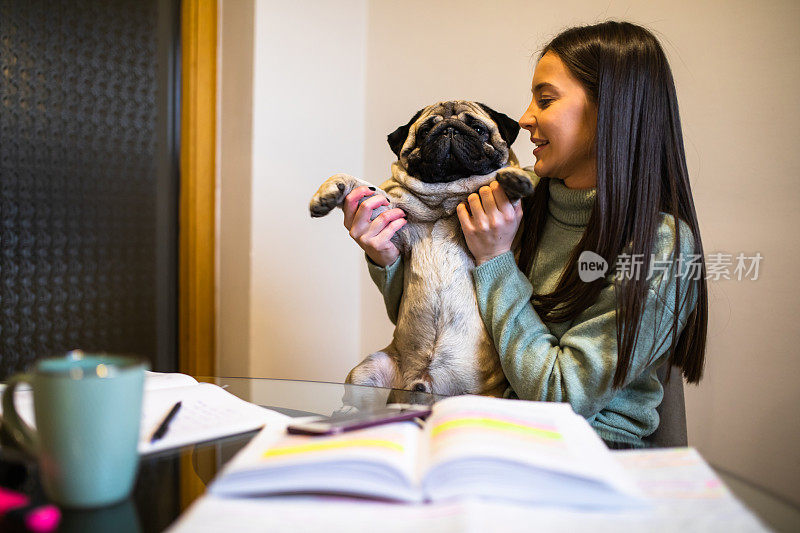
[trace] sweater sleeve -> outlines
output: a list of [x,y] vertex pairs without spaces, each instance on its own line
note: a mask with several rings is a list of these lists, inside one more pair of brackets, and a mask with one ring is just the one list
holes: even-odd
[[[590,418],[607,405],[618,391],[611,387],[617,363],[616,324],[617,317],[614,286],[611,282],[602,290],[597,301],[578,316],[559,339],[551,333],[530,302],[533,289],[529,280],[518,268],[510,251],[477,267],[473,272],[480,313],[494,341],[505,374],[513,390],[520,399],[568,402],[579,415]],[[653,275],[644,305],[639,334],[632,356],[630,369],[623,387],[638,376],[670,348],[676,290],[680,291],[681,301],[678,327],[681,332],[696,303],[696,284],[688,272],[682,278],[667,268],[658,275]],[[688,261],[693,247],[691,230],[681,228],[682,261]],[[662,259],[673,258],[674,236],[665,235],[662,223],[658,243],[673,242],[666,254],[656,251],[655,258]]]
[[403,266],[402,257],[398,257],[396,261],[386,267],[381,267],[370,259],[365,252],[365,257],[367,261],[369,273],[372,280],[382,293],[386,309],[391,322],[396,325],[401,300],[403,291]]

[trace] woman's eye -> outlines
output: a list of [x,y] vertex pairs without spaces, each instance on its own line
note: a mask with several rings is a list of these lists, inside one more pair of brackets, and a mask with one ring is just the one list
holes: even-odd
[[544,99],[539,99],[538,104],[540,108],[544,108],[548,107],[553,100],[554,99],[542,98]]

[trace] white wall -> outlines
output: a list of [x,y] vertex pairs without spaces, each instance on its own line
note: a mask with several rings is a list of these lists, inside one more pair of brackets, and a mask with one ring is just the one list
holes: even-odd
[[363,176],[364,140],[364,93],[365,3],[360,0],[321,2],[310,0],[288,1],[257,1],[255,16],[255,42],[253,91],[252,226],[250,318],[250,375],[285,378],[340,379],[345,368],[358,360],[360,308],[358,294],[360,256],[341,225],[341,213],[335,213],[328,219],[311,221],[308,211],[308,200],[326,177],[339,171]]
[[[651,2],[571,0],[555,3],[518,0],[501,2],[408,0],[404,2],[257,2],[255,30],[251,279],[249,324],[220,324],[250,333],[250,375],[340,381],[352,364],[389,341],[392,329],[380,298],[368,278],[361,254],[346,234],[338,212],[325,219],[310,221],[305,205],[318,184],[330,174],[344,170],[378,184],[386,178],[392,157],[384,136],[429,102],[452,98],[478,99],[517,118],[527,106],[533,65],[531,54],[566,26],[617,18],[644,24],[656,32],[666,50],[676,81],[694,195],[706,251],[761,253],[764,257],[759,281],[710,282],[711,315],[706,376],[700,386],[686,390],[690,441],[712,462],[800,502],[800,419],[794,410],[800,403],[800,389],[793,378],[800,374],[800,359],[793,354],[800,335],[791,320],[800,314],[793,266],[800,260],[794,228],[800,225],[800,214],[792,208],[798,199],[800,160],[796,147],[800,111],[794,94],[800,82],[798,62],[800,7],[792,0],[758,5],[743,1],[697,3],[684,0]],[[513,147],[524,164],[533,162],[530,144],[524,134]]]

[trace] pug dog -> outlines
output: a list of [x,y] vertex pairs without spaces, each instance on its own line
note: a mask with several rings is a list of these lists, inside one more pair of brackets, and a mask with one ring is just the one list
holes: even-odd
[[[529,175],[521,169],[510,147],[521,128],[515,120],[480,103],[460,100],[435,103],[417,112],[409,122],[388,135],[388,144],[399,159],[391,165],[391,177],[374,193],[385,195],[390,205],[373,211],[372,219],[386,209],[401,208],[406,214],[407,224],[395,233],[392,241],[400,251],[403,269],[403,293],[392,341],[387,347],[369,355],[347,375],[347,383],[446,395],[473,394],[501,396],[508,385],[492,340],[479,313],[472,277],[475,262],[466,244],[456,212],[456,206],[481,187],[497,180],[511,201],[531,195],[534,187]],[[309,210],[312,217],[323,217],[335,207],[341,207],[346,196],[357,187],[372,184],[345,174],[336,174],[324,182],[310,200]]]

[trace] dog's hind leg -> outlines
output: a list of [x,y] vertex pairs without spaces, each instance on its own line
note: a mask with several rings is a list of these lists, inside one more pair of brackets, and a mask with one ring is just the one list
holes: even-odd
[[397,365],[396,358],[390,346],[367,356],[364,360],[351,370],[346,379],[346,383],[376,387],[388,388],[392,388],[397,384],[399,377],[399,370]]
[[352,406],[363,409],[385,404],[391,388],[398,386],[399,378],[399,372],[394,351],[391,346],[371,354],[350,371],[346,379],[345,392],[343,399],[344,405]]

